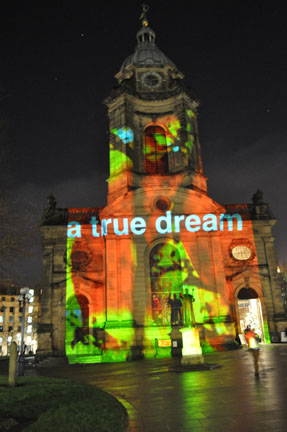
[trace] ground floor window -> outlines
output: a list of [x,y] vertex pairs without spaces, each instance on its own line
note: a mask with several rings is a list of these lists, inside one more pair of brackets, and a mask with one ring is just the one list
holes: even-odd
[[150,256],[150,271],[151,293],[152,319],[155,324],[160,325],[174,325],[182,323],[182,302],[180,296],[182,289],[182,277],[181,258],[179,252],[174,244],[169,242],[156,245],[151,251]]
[[[82,295],[78,295],[70,298],[67,303],[66,312],[66,335],[68,332],[71,346],[73,349],[77,344],[78,342],[82,342],[84,345],[88,344],[89,332],[89,305],[88,301],[86,297]],[[68,328],[70,330],[67,332]]]

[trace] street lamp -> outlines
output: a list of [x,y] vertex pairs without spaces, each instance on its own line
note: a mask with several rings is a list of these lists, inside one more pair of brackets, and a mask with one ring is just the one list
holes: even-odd
[[21,336],[20,355],[18,361],[18,376],[23,376],[24,374],[24,360],[25,362],[24,353],[24,342],[25,320],[25,307],[26,303],[28,303],[32,296],[29,291],[30,291],[28,287],[25,287],[20,289],[20,295],[16,296],[19,303],[19,306],[23,305],[22,321],[21,326]]

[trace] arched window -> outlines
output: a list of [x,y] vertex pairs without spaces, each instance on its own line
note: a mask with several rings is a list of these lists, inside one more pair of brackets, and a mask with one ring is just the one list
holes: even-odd
[[144,145],[145,159],[145,168],[147,173],[152,174],[168,174],[168,159],[166,139],[166,134],[163,128],[156,126],[150,126],[145,129],[144,133],[145,147]]
[[89,303],[86,297],[80,294],[80,295],[70,297],[67,302],[66,309],[66,342],[71,345],[72,349],[76,346],[78,342],[82,342],[84,345],[88,345],[89,325]]
[[[167,242],[156,245],[150,252],[150,274],[151,288],[152,318],[155,323],[159,325],[170,325],[171,321],[171,316],[170,312],[171,301],[178,300],[179,308],[180,310],[180,298],[179,296],[182,290],[182,277],[181,258],[179,252],[173,244]],[[178,315],[179,320],[180,322],[180,316]],[[179,309],[179,315],[181,312]]]
[[88,325],[89,313],[89,303],[86,297],[80,294],[79,295],[70,297],[67,303],[67,311],[73,311],[73,312],[79,319],[82,323],[82,325]]

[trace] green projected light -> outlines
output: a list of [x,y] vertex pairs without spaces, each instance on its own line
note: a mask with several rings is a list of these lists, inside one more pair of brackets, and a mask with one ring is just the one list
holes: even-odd
[[[138,357],[153,358],[170,357],[176,347],[180,347],[182,343],[182,334],[185,339],[185,355],[198,354],[220,348],[228,341],[234,341],[236,334],[236,312],[223,265],[222,248],[227,246],[233,238],[247,237],[254,244],[252,220],[237,213],[227,214],[222,206],[216,207],[214,202],[205,196],[197,198],[196,214],[190,213],[197,192],[182,188],[183,173],[171,177],[169,167],[179,161],[187,166],[195,150],[194,112],[187,108],[183,125],[175,115],[167,115],[157,119],[157,123],[149,123],[143,130],[142,142],[137,143],[134,131],[128,126],[111,129],[110,156],[110,175],[109,182],[119,188],[127,182],[126,171],[133,172],[136,155],[144,158],[141,188],[130,187],[128,195],[114,200],[123,203],[113,211],[113,204],[81,220],[71,208],[67,230],[66,281],[66,353],[70,363],[85,363],[125,361]],[[158,198],[163,191],[162,176],[170,178],[169,186],[164,189],[168,200]],[[268,327],[264,322],[263,330],[266,342],[270,342]],[[179,213],[173,212],[180,199]],[[139,283],[141,279],[145,281],[144,287]],[[253,268],[258,264],[255,257]]]

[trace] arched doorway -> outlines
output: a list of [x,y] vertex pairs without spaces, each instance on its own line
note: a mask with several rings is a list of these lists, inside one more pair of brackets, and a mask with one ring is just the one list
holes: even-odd
[[237,307],[238,306],[239,325],[241,333],[244,333],[245,327],[250,326],[261,337],[262,341],[265,341],[264,329],[262,311],[261,303],[257,293],[255,290],[249,287],[243,287],[238,293]]
[[157,244],[150,252],[150,278],[151,294],[152,318],[155,324],[160,325],[171,325],[171,307],[173,308],[178,305],[178,310],[174,321],[179,323],[181,320],[181,306],[180,295],[182,288],[182,270],[180,253],[179,252],[175,245],[170,242]]

